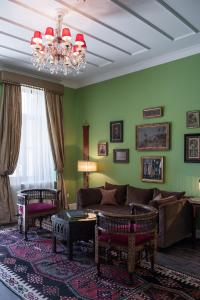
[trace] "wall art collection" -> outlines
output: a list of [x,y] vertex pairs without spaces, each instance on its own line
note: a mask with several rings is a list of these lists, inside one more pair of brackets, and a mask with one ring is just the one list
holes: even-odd
[[[164,123],[155,123],[136,125],[136,150],[141,151],[165,151],[170,150],[170,125],[169,121]],[[141,156],[141,180],[147,182],[164,183],[164,172],[165,156]],[[200,133],[196,133],[192,134],[184,134],[184,162],[191,163],[200,163]],[[110,122],[110,143],[123,143],[123,120],[115,121]],[[196,110],[186,112],[186,128],[200,128],[200,111]],[[120,149],[113,149],[113,163],[129,163],[129,149]],[[164,108],[162,107],[154,107],[150,108],[143,109],[143,118],[155,118],[163,116]],[[98,156],[108,156],[108,142],[98,142]]]

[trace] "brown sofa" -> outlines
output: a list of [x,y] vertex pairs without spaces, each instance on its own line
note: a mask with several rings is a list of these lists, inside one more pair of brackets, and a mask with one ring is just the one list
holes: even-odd
[[[155,206],[158,210],[158,247],[165,248],[191,235],[192,231],[192,208],[186,196],[184,197],[185,192],[172,192],[159,190],[155,188],[153,189],[143,189],[134,187],[127,185],[114,185],[106,182],[105,187],[95,188],[80,188],[77,194],[77,209],[90,209],[94,211],[107,211],[123,213],[130,211],[130,205],[136,203]],[[105,190],[115,190],[115,195],[116,203],[111,205],[107,204],[101,204],[102,200],[102,195],[101,188]]]

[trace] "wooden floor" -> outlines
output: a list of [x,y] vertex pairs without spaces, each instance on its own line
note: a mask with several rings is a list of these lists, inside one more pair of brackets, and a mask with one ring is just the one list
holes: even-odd
[[200,239],[198,239],[195,245],[195,246],[196,247],[192,246],[191,239],[186,239],[182,241],[181,241],[166,249],[158,252],[157,259],[156,258],[157,263],[182,272],[193,275],[200,278]]
[[[200,277],[200,240],[198,240],[195,247],[192,246],[190,238],[186,240],[182,241],[166,249],[158,252],[156,262],[157,263],[170,268],[189,274],[199,277]],[[0,299],[5,300],[17,300],[22,299],[13,293],[5,286],[0,282]]]

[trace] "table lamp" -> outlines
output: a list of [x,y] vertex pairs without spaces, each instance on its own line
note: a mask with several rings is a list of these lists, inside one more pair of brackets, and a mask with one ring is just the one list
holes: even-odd
[[89,186],[89,174],[90,172],[94,172],[97,171],[97,163],[92,161],[82,160],[84,161],[78,161],[78,170],[79,172],[83,172],[84,174],[84,188],[88,188]]

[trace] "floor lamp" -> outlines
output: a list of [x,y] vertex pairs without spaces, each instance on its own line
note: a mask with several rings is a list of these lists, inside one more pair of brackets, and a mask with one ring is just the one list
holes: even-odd
[[85,187],[83,188],[88,188],[89,186],[89,173],[92,172],[96,172],[97,170],[97,163],[92,161],[82,160],[83,161],[78,161],[78,171],[81,172],[85,173],[83,186]]

